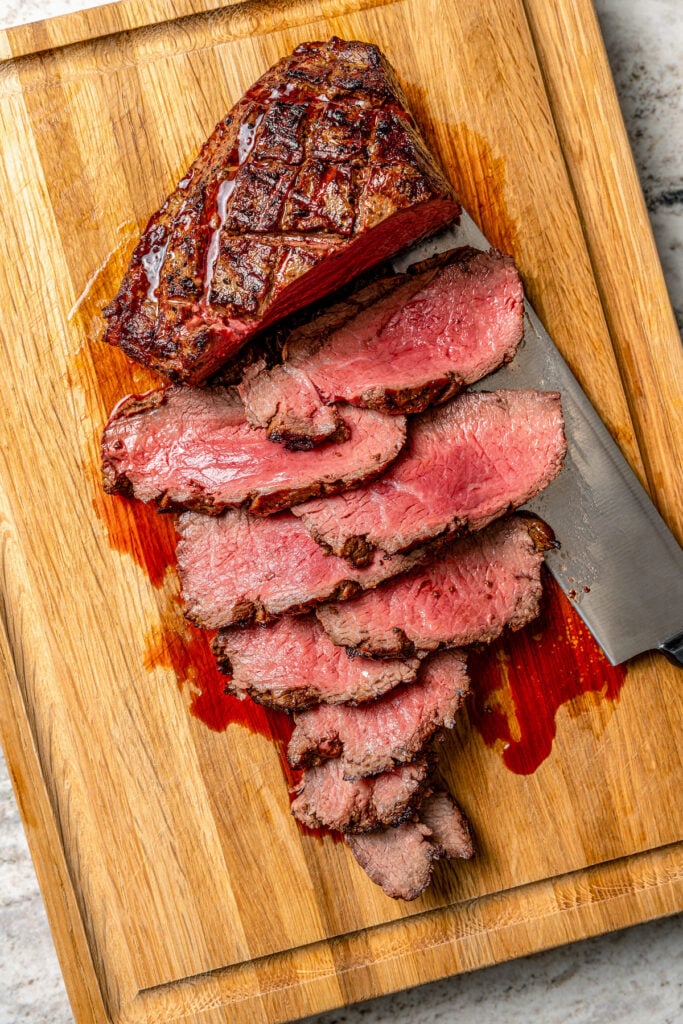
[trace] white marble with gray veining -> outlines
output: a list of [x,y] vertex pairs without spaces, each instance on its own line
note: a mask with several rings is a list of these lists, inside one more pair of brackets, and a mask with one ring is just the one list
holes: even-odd
[[[307,1024],[512,1024],[533,1020],[539,1024],[683,1024],[683,917],[651,923],[309,1019]],[[596,6],[672,301],[683,327],[683,0],[597,0]],[[73,1024],[36,880],[4,763],[0,756],[0,1024]],[[6,0],[0,3],[0,28],[97,5],[105,0]]]

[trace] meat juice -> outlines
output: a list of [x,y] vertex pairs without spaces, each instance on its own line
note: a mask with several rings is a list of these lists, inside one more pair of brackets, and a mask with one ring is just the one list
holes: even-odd
[[[611,665],[572,605],[549,574],[545,574],[540,616],[522,631],[507,634],[490,646],[473,651],[468,658],[473,693],[469,707],[470,719],[488,746],[502,747],[502,760],[508,769],[520,775],[531,775],[550,754],[556,731],[556,715],[561,706],[586,693],[594,693],[610,701],[617,700],[625,678],[625,668]],[[507,696],[504,702],[495,697],[503,693]],[[511,708],[511,714],[503,710],[503,706]]]

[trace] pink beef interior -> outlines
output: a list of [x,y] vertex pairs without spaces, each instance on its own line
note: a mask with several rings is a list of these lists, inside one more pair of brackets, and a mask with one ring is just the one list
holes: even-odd
[[409,762],[422,750],[438,729],[452,727],[457,709],[461,706],[469,687],[464,656],[458,652],[435,654],[424,666],[419,681],[359,707],[321,705],[296,716],[296,724],[288,749],[288,759],[294,768],[306,767],[330,757],[341,757],[345,778],[357,778],[375,774]]
[[362,702],[384,693],[400,683],[412,682],[416,678],[420,663],[417,659],[379,661],[362,657],[350,658],[344,650],[331,642],[315,618],[311,615],[298,618],[285,618],[268,627],[257,625],[248,628],[223,630],[214,641],[214,650],[222,667],[232,676],[229,687],[233,693],[249,695],[263,703],[288,709],[305,707],[321,701],[332,704],[343,702]]
[[357,491],[301,504],[294,511],[319,542],[325,544],[337,554],[344,555],[361,540],[367,545],[393,554],[440,535],[479,528],[523,503],[543,488],[559,473],[566,448],[559,394],[524,390],[465,394],[411,421],[409,440],[400,458],[381,478]]
[[105,430],[102,445],[105,486],[110,491],[125,491],[144,501],[156,501],[161,507],[185,507],[209,510],[244,506],[257,513],[268,513],[284,508],[313,494],[328,493],[356,485],[368,477],[375,476],[398,455],[405,441],[405,421],[401,418],[389,417],[367,410],[345,409],[344,418],[350,433],[347,441],[308,452],[287,452],[269,443],[264,432],[251,428],[246,419],[243,404],[235,391],[221,388],[208,390],[174,387],[142,397],[132,396],[117,406]]
[[186,615],[200,625],[214,630],[241,622],[266,621],[286,613],[299,612],[319,601],[343,598],[410,568],[420,556],[420,551],[407,556],[374,556],[370,564],[362,569],[353,568],[343,559],[325,554],[297,519],[287,512],[266,518],[258,518],[241,511],[227,511],[217,518],[191,512],[180,515],[177,525],[178,538],[177,555]]
[[316,613],[325,630],[334,643],[373,655],[396,657],[446,646],[459,646],[493,641],[506,627],[518,629],[537,615],[542,588],[540,573],[544,552],[535,539],[543,530],[543,523],[524,517],[512,517],[492,524],[484,530],[455,541],[431,560],[402,577],[387,582],[377,589],[348,602],[321,605]]
[[380,393],[410,391],[452,378],[462,384],[473,383],[512,357],[523,334],[523,295],[521,283],[511,258],[495,252],[479,253],[474,250],[456,251],[451,263],[408,278],[397,290],[366,309],[327,338],[317,351],[311,352],[309,344],[288,349],[288,361],[306,373],[327,401],[343,400],[360,405],[381,401]]

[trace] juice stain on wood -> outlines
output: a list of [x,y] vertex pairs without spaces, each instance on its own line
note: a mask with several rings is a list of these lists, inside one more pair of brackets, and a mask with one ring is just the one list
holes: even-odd
[[[189,709],[191,714],[213,731],[222,732],[231,724],[237,724],[272,741],[277,751],[291,803],[304,773],[291,768],[287,760],[286,753],[293,729],[293,719],[284,712],[266,708],[248,697],[240,699],[226,692],[227,677],[219,671],[210,647],[211,641],[217,632],[194,627],[183,618],[178,607],[179,620],[166,626],[149,638],[145,666],[149,670],[162,666],[173,670],[181,690],[188,687],[191,695]],[[302,833],[319,838],[329,834],[335,841],[341,841],[341,834],[320,828],[312,829],[296,821]]]
[[114,550],[129,554],[145,572],[155,588],[161,588],[168,569],[176,564],[175,548],[176,543],[173,519],[168,515],[160,515],[155,509],[136,500],[120,496],[111,496],[101,491],[94,494],[93,505],[95,512],[106,528],[109,545]]
[[584,694],[595,693],[612,702],[618,698],[626,676],[625,668],[611,665],[569,601],[552,578],[546,574],[541,615],[525,629],[507,636],[489,647],[476,650],[467,658],[473,685],[473,696],[469,708],[470,719],[488,746],[502,746],[502,759],[507,768],[518,774],[531,775],[550,754],[556,731],[556,715],[561,706]]

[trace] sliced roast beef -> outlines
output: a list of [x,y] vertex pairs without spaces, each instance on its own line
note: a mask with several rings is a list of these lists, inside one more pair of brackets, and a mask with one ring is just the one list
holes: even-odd
[[250,373],[240,389],[251,420],[266,429],[271,439],[310,444],[326,438],[333,429],[324,407],[340,401],[393,413],[421,413],[429,404],[452,397],[464,385],[475,382],[513,357],[523,334],[523,289],[512,259],[495,251],[483,252],[467,247],[439,255],[385,281],[373,284],[296,330],[285,343],[285,363],[269,370],[263,365]]
[[104,488],[110,493],[124,493],[147,502],[156,502],[161,509],[190,508],[213,512],[226,508],[245,507],[256,514],[269,514],[310,497],[351,487],[377,475],[398,455],[405,441],[405,419],[345,406],[344,419],[349,435],[344,443],[327,445],[312,452],[288,452],[269,444],[263,431],[250,428],[240,398],[234,389],[192,389],[175,386],[124,399],[114,410],[105,429],[102,446]]
[[382,826],[397,824],[411,816],[422,800],[429,787],[433,766],[433,758],[422,756],[409,764],[368,778],[349,780],[344,778],[342,764],[339,759],[332,759],[305,771],[291,806],[292,812],[299,821],[310,828],[326,828],[351,833],[372,831]]
[[293,768],[311,767],[328,758],[341,758],[344,777],[351,779],[377,774],[408,763],[421,752],[437,731],[453,726],[455,714],[462,704],[469,690],[465,657],[459,651],[434,654],[425,664],[418,682],[404,686],[374,701],[354,707],[347,705],[320,705],[296,715],[296,724],[288,748],[288,759]]
[[416,899],[427,889],[431,880],[436,849],[430,840],[431,834],[430,829],[418,821],[411,821],[396,826],[358,835],[347,835],[346,841],[356,860],[374,883],[380,886],[389,897],[409,901]]
[[221,630],[212,645],[220,667],[230,678],[226,688],[240,697],[247,694],[260,703],[287,710],[302,709],[320,702],[335,704],[343,702],[359,703],[385,693],[399,684],[415,681],[421,664],[418,659],[378,661],[363,657],[350,658],[344,650],[331,642],[313,615],[283,618],[271,626],[257,625],[241,629]]
[[407,555],[387,556],[377,553],[364,568],[355,568],[343,559],[327,554],[314,541],[299,521],[288,512],[265,518],[254,517],[242,511],[229,510],[218,517],[189,512],[179,516],[176,528],[180,538],[177,548],[178,567],[187,617],[199,625],[214,629],[253,622],[265,622],[287,613],[299,613],[321,601],[346,599],[361,590],[373,588],[384,580],[409,569],[425,557],[425,552],[417,549]]
[[544,552],[552,545],[551,532],[540,520],[524,516],[515,516],[494,523],[482,531],[454,541],[438,555],[406,575],[387,582],[377,589],[344,604],[328,603],[316,609],[317,616],[333,643],[372,657],[399,658],[439,648],[493,641],[505,627],[517,630],[537,616],[541,591],[541,567]]
[[317,391],[305,372],[281,363],[268,370],[264,361],[260,361],[247,368],[238,391],[244,400],[246,417],[252,426],[265,428],[269,440],[283,443],[290,449],[305,450],[327,440],[339,441],[347,439],[348,431],[335,405],[323,405]]
[[371,879],[390,897],[410,901],[415,899],[425,891],[431,879],[434,863],[437,859],[457,857],[469,859],[474,853],[468,824],[463,814],[447,793],[439,792],[426,799],[421,806],[418,820],[360,835],[347,835],[346,840],[355,858]]
[[420,821],[428,827],[432,833],[431,841],[437,849],[439,857],[470,859],[474,854],[474,844],[468,820],[447,792],[439,790],[426,799],[421,805],[419,813]]
[[432,410],[411,421],[408,443],[400,457],[381,479],[358,490],[300,504],[294,511],[316,539],[335,553],[361,564],[376,549],[391,553],[407,550],[430,539],[479,529],[506,512],[521,505],[548,484],[560,470],[566,449],[559,393],[521,390],[462,394],[437,410]]
[[460,212],[452,190],[423,143],[389,63],[375,45],[332,38],[329,42],[306,42],[269,70],[219,123],[187,173],[146,227],[116,297],[104,312],[109,321],[105,340],[176,381],[198,383],[210,375],[260,329],[335,289],[359,273],[452,221]]

